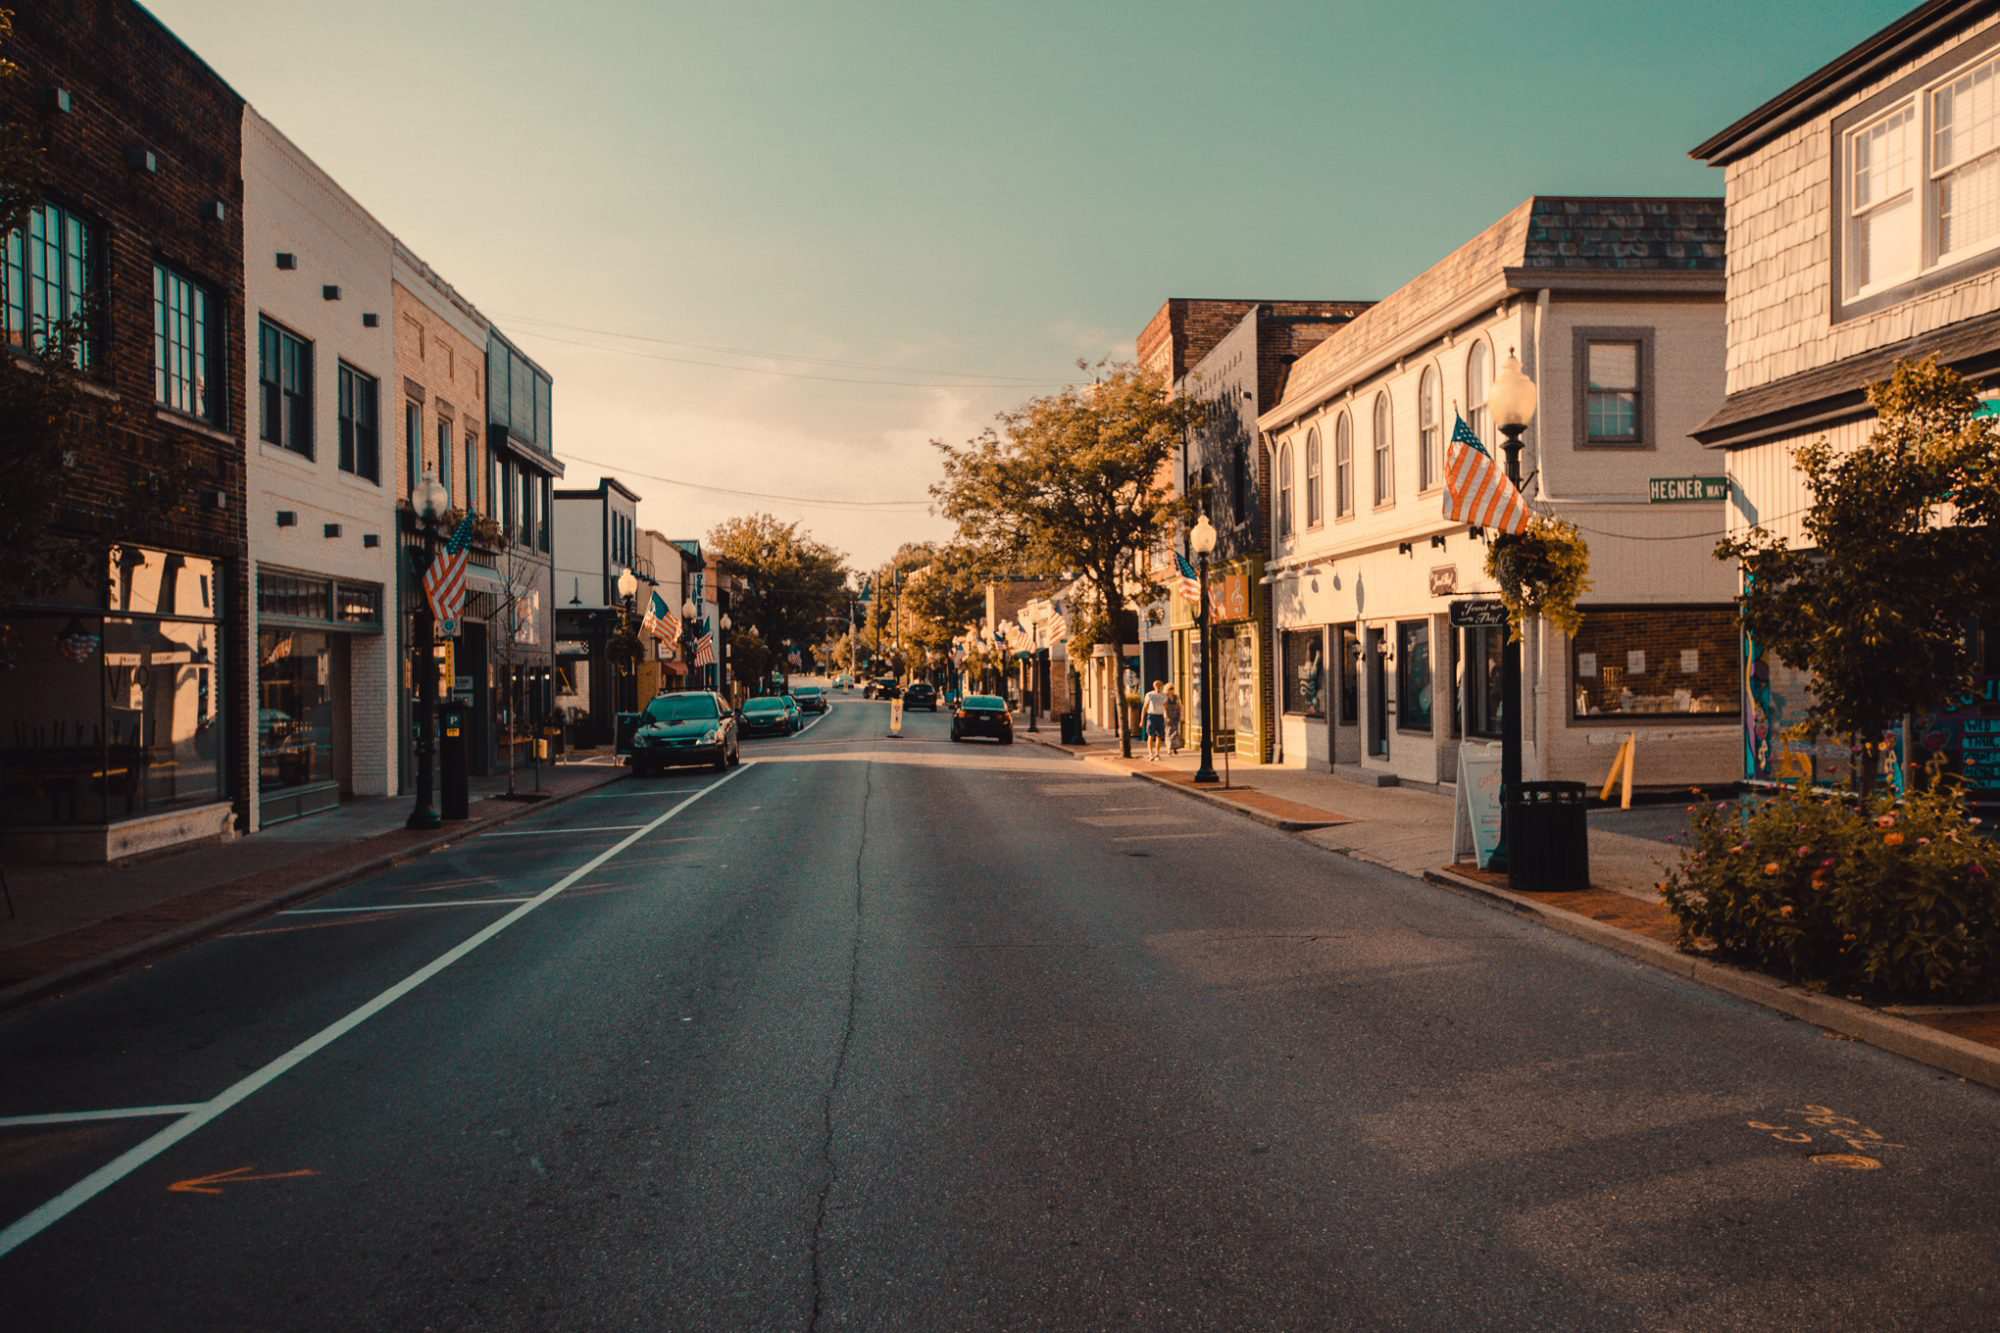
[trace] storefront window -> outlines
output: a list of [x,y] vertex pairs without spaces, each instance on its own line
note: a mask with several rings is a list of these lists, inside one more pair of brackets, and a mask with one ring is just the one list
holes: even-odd
[[333,781],[332,738],[333,723],[332,648],[327,633],[300,629],[264,629],[259,633],[258,710],[256,718],[260,792],[267,793]]
[[1429,731],[1432,725],[1432,676],[1428,621],[1419,620],[1397,622],[1398,727],[1405,730]]
[[1285,713],[1315,718],[1325,718],[1325,685],[1323,633],[1316,629],[1286,632],[1283,636],[1284,704]]
[[1504,698],[1502,687],[1502,660],[1505,627],[1476,627],[1463,630],[1463,694],[1465,714],[1464,732],[1471,737],[1498,739],[1501,733]]
[[1352,725],[1358,723],[1358,686],[1361,662],[1361,651],[1359,638],[1352,624],[1336,629],[1340,669],[1339,682],[1339,722]]
[[1732,608],[1585,609],[1582,626],[1572,640],[1573,716],[1642,717],[1737,713],[1741,705],[1737,615]]

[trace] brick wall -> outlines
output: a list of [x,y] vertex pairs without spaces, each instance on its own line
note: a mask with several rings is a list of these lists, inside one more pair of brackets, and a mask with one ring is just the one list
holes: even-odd
[[[16,7],[14,57],[22,74],[0,85],[0,118],[24,124],[43,151],[49,196],[98,223],[102,237],[103,317],[96,374],[107,412],[80,451],[64,520],[78,530],[223,559],[228,570],[226,611],[231,623],[227,665],[237,682],[249,679],[249,652],[241,629],[248,596],[244,519],[244,381],[241,98],[152,17],[126,0],[59,0]],[[224,409],[216,426],[201,424],[157,410],[153,397],[152,270],[156,257],[208,287],[227,326],[211,383],[222,391]],[[137,466],[170,459],[191,461],[204,491],[221,494],[150,532],[110,533],[102,524],[105,503],[128,489]],[[229,789],[242,817],[251,780],[245,692],[228,685]],[[41,105],[41,91],[53,86],[69,91],[72,109],[64,115]],[[151,173],[129,164],[127,154],[150,150],[158,166]],[[220,220],[203,213],[212,200],[224,205]]]

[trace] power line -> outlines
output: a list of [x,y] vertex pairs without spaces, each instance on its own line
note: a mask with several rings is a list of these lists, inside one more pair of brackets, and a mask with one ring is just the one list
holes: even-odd
[[[636,348],[612,346],[531,330],[519,330],[522,337],[566,344],[597,351],[615,353],[670,363],[697,366],[799,380],[890,387],[934,389],[1022,389],[1031,385],[934,381],[909,381],[822,375],[760,367],[735,365],[692,358],[672,356]],[[1057,381],[1046,381],[1045,387],[1056,387]]]
[[672,478],[620,466],[568,452],[565,458],[605,470],[614,475],[632,476],[673,486],[737,498],[758,499],[811,506],[868,511],[908,510],[917,507],[928,508],[932,502],[928,499],[886,500],[864,500],[813,498],[724,487]]
[[1034,377],[971,371],[945,370],[819,357],[661,338],[653,336],[571,324],[528,316],[499,313],[501,319],[569,331],[718,353],[857,369],[875,370],[1011,382],[1028,386],[1052,384],[1058,382]]

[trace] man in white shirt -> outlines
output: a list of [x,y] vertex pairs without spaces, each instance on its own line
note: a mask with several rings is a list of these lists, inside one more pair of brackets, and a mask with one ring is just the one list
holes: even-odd
[[1143,699],[1143,718],[1144,732],[1149,760],[1158,761],[1166,736],[1166,724],[1169,699],[1163,688],[1163,682],[1156,680]]

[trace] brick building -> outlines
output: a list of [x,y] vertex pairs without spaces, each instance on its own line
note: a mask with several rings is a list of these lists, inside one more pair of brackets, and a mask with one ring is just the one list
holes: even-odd
[[[1812,542],[1801,523],[1811,497],[1792,456],[1797,445],[1823,437],[1841,451],[1864,444],[1876,425],[1864,389],[1892,375],[1896,361],[1933,355],[1984,387],[1990,410],[2000,411],[2000,211],[1993,207],[2000,111],[1990,91],[2000,80],[2000,13],[1972,0],[1931,0],[1795,84],[1691,151],[1693,156],[1724,171],[1728,234],[1726,399],[1693,433],[1720,456],[1730,482],[1729,527],[1735,535],[1759,524],[1799,547]],[[1746,649],[1741,773],[1750,781],[1851,781],[1851,757],[1843,740],[1813,744],[1787,734],[1808,703],[1809,679],[1750,643]],[[1968,780],[1976,803],[2000,808],[2000,615],[1985,607],[1972,624],[1979,674],[1973,700],[1945,714],[1909,720],[1885,757],[1893,772],[1914,742]]]
[[[156,20],[126,0],[68,0],[16,8],[13,56],[20,75],[0,83],[0,118],[25,125],[44,153],[44,195],[24,231],[6,238],[0,306],[10,347],[19,347],[45,316],[87,315],[90,416],[60,521],[102,552],[68,591],[7,590],[27,600],[4,609],[24,651],[0,706],[0,820],[17,850],[64,859],[108,859],[243,828],[253,779],[245,522],[242,99]],[[112,531],[106,517],[146,469],[186,464],[192,493],[179,515],[146,531]]]
[[1583,625],[1573,639],[1537,620],[1523,642],[1523,761],[1528,778],[1584,779],[1607,771],[1615,744],[1638,731],[1640,781],[1651,786],[1730,781],[1740,692],[1733,574],[1711,556],[1724,502],[1655,503],[1651,480],[1699,473],[1705,454],[1689,435],[1714,408],[1722,383],[1723,212],[1717,199],[1536,197],[1527,201],[1326,338],[1293,365],[1280,402],[1257,422],[1273,448],[1274,500],[1268,583],[1277,628],[1284,760],[1376,782],[1454,783],[1460,744],[1499,736],[1501,628],[1452,624],[1452,600],[1494,598],[1483,533],[1444,517],[1444,458],[1456,415],[1500,456],[1486,402],[1498,368],[1512,352],[1539,389],[1539,409],[1523,437],[1523,490],[1532,505],[1578,524],[1592,553]]

